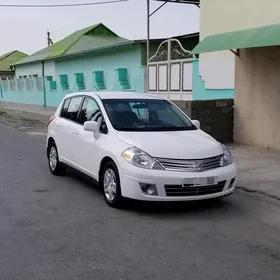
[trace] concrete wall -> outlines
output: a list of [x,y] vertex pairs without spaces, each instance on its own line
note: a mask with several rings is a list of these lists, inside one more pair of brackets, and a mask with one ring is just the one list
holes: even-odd
[[191,119],[199,120],[201,125],[201,129],[213,137],[218,141],[222,143],[231,143],[233,140],[233,135],[234,103],[234,99],[221,99],[219,100],[208,100],[186,101],[178,101],[174,102],[177,106],[181,108]]
[[[14,103],[18,105],[23,104],[42,106],[54,107],[58,106],[61,101],[66,94],[79,91],[97,91],[93,74],[91,78],[88,77],[85,82],[84,89],[79,89],[79,86],[74,77],[66,74],[67,79],[73,81],[67,90],[58,76],[54,82],[53,77],[45,78],[45,92],[44,90],[42,77],[36,78],[32,78],[8,80],[0,81],[0,102],[5,102]],[[130,72],[130,78],[134,87],[133,89],[124,89],[121,85],[115,70],[112,68],[110,74],[115,78],[114,85],[118,87],[104,90],[117,91],[132,91],[143,92],[144,82],[144,71],[143,67],[138,67],[138,75],[133,76]],[[80,73],[83,77],[83,73]]]
[[279,107],[280,101],[280,47],[266,47],[264,48],[259,48],[240,50],[240,57],[236,57],[236,76],[235,89],[236,93],[235,100],[235,117],[234,142],[278,149],[280,149],[280,111]]
[[[15,74],[16,78],[22,77],[25,76],[34,75],[38,75],[40,78],[42,75],[42,63],[40,62],[38,63],[36,63],[24,65],[19,65],[15,67]],[[56,71],[55,68],[55,62],[53,61],[49,61],[51,62],[45,62],[44,67],[46,76],[55,76]]]
[[[210,35],[226,32],[251,28],[280,22],[279,14],[280,4],[280,0],[270,0],[269,2],[252,0],[237,0],[233,1],[221,0],[200,0],[201,5],[200,12],[200,40],[201,40]],[[227,51],[204,54],[201,54],[199,72],[205,84],[205,89],[234,89],[234,77],[235,59],[233,54]]]

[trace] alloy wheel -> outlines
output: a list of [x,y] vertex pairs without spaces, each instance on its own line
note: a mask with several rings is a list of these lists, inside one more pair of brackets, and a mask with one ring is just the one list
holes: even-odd
[[111,168],[109,168],[105,171],[104,176],[104,189],[105,195],[107,200],[111,202],[115,199],[117,192],[117,185],[116,176],[114,172]]
[[54,171],[56,169],[57,165],[57,151],[55,147],[53,145],[50,149],[49,156],[49,164],[52,171]]

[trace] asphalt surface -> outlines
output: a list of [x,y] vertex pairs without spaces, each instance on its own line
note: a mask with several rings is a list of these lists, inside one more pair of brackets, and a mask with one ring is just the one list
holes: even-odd
[[85,180],[74,174],[61,177],[53,177],[48,170],[45,149],[45,137],[38,135],[29,135],[22,131],[0,124],[0,267],[0,280],[43,280],[110,279],[119,280],[156,279],[226,280],[280,280],[280,207],[276,202],[246,195],[238,192],[224,200],[198,203],[153,204],[130,202],[124,210],[113,209],[107,206],[99,189],[90,180]]

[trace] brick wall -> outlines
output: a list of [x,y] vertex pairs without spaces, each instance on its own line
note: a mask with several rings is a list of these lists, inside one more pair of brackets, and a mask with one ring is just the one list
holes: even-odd
[[212,100],[178,101],[173,102],[178,106],[192,119],[199,120],[201,124],[201,129],[212,136],[217,140],[223,143],[229,143],[233,142],[233,129],[234,107],[234,99],[221,99],[219,100]]

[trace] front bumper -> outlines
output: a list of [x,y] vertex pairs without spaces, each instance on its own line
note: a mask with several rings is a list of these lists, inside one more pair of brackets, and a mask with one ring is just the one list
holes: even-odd
[[[135,167],[128,163],[126,163],[122,166],[120,174],[121,188],[123,197],[139,200],[152,201],[190,201],[216,198],[230,195],[235,190],[237,171],[234,163],[228,166],[215,169],[203,172],[180,172],[151,170],[147,170]],[[215,177],[218,182],[211,185],[201,185],[185,187],[182,186],[182,178],[206,178],[208,177]],[[157,195],[150,195],[144,194],[140,187],[140,184],[151,184],[156,185],[157,191]]]

